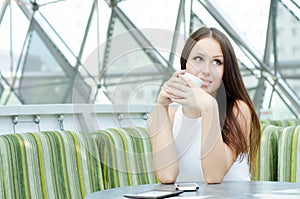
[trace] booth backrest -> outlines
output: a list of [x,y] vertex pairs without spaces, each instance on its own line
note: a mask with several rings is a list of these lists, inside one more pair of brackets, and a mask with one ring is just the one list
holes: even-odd
[[263,125],[266,124],[270,124],[275,126],[284,127],[293,126],[300,125],[300,119],[298,119],[294,118],[296,119],[290,119],[274,120],[262,120],[259,122]]
[[261,126],[262,132],[260,145],[260,149],[257,155],[257,163],[256,180],[271,181],[300,182],[300,125],[294,126],[276,126],[269,124],[262,124]]
[[[92,192],[116,187],[137,185],[142,184],[157,183],[158,181],[153,171],[152,156],[152,150],[146,127],[135,127],[109,128],[104,130],[100,130],[87,134],[68,131],[46,131],[38,133],[9,134],[0,136],[0,198],[15,199],[24,198],[33,199],[47,198],[80,199]],[[300,182],[300,125],[284,127],[267,124],[261,124],[262,134],[259,151],[257,155],[257,161],[256,180],[273,181],[277,181]]]
[[300,125],[296,126],[291,126],[283,128],[280,135],[278,146],[278,181],[295,182],[300,182]]
[[0,149],[1,173],[0,192],[5,199],[19,199],[23,198],[34,199],[49,198],[78,199],[83,198],[86,194],[104,189],[102,172],[96,143],[88,134],[76,133],[69,131],[56,132],[55,130],[50,132],[11,134],[0,136]]
[[127,128],[108,128],[110,129],[96,131],[91,134],[97,142],[100,153],[101,164],[102,166],[102,171],[104,175],[104,185],[105,189],[125,186],[129,186],[141,184],[158,183],[157,179],[154,174],[153,170],[151,145],[146,128],[142,127],[129,127]]
[[253,180],[270,181],[277,181],[278,177],[277,175],[278,171],[278,141],[280,133],[281,127],[276,126],[267,124],[262,124],[261,127],[261,139],[256,161],[257,165],[256,166],[256,178]]

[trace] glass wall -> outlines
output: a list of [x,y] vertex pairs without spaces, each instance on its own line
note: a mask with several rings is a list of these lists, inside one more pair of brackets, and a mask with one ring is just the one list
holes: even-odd
[[85,103],[108,104],[153,104],[164,81],[168,79],[172,73],[180,68],[179,63],[180,54],[184,43],[190,33],[202,26],[217,27],[230,37],[236,51],[245,83],[258,112],[262,111],[262,117],[283,118],[290,118],[299,117],[300,109],[300,25],[299,21],[300,15],[299,0],[255,0],[249,1],[227,0],[218,1],[192,0],[51,0],[2,0],[0,4],[0,101],[2,105],[31,104]]

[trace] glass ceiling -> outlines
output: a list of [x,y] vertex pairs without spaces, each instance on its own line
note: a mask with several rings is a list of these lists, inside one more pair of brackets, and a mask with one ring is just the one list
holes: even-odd
[[154,104],[160,87],[174,71],[179,69],[179,60],[182,47],[189,34],[202,26],[216,27],[222,30],[231,39],[238,57],[241,70],[248,90],[256,106],[257,111],[272,110],[272,119],[300,117],[300,13],[300,0],[254,0],[250,1],[228,0],[217,1],[195,0],[2,0],[0,4],[0,97],[2,105],[33,104],[80,103],[115,104]]

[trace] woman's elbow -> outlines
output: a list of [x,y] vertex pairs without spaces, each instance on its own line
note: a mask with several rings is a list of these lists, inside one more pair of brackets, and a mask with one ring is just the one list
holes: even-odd
[[178,171],[174,172],[156,172],[156,175],[160,183],[165,184],[171,184],[176,182],[177,176],[178,175]]
[[177,176],[158,176],[158,179],[160,183],[165,184],[171,184],[175,183],[177,178],[175,177]]
[[175,165],[174,163],[171,167],[163,168],[159,170],[155,170],[155,174],[157,177],[160,183],[165,184],[171,184],[176,182],[178,174],[179,174],[179,168],[177,162]]
[[209,184],[219,184],[223,181],[224,177],[222,176],[210,175],[206,175],[205,177],[205,181]]

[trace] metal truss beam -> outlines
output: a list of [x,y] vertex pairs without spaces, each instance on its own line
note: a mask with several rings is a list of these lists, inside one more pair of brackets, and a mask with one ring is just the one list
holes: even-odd
[[169,58],[169,61],[173,66],[174,62],[175,55],[177,44],[178,44],[179,32],[182,20],[184,23],[185,21],[185,2],[187,1],[183,0],[180,0],[180,3],[177,15],[177,17],[173,39],[171,50]]
[[[262,76],[266,82],[267,80],[272,86],[272,82],[268,81],[268,76],[275,80],[275,84],[278,84],[279,88],[281,88],[278,92],[279,95],[283,95],[287,97],[296,109],[299,115],[300,111],[300,107],[299,98],[292,89],[287,89],[290,87],[285,80],[278,74],[276,68],[274,72],[268,64],[264,62],[269,58],[271,52],[270,49],[271,42],[273,45],[273,49],[276,54],[276,46],[274,47],[274,40],[276,40],[276,33],[274,36],[274,24],[276,20],[276,14],[274,17],[274,5],[279,0],[271,0],[270,18],[269,19],[267,45],[268,46],[265,52],[264,61],[260,60],[246,43],[240,38],[238,34],[213,6],[210,1],[204,0],[198,0],[204,7],[215,19],[224,29],[240,47],[243,51],[244,48],[258,63],[257,68],[262,71]],[[292,107],[287,104],[290,110]],[[260,100],[256,100],[257,102]],[[279,67],[278,66],[273,67]]]
[[[127,30],[131,30],[133,32],[131,32],[133,37],[137,42],[143,48],[145,53],[149,56],[149,58],[153,60],[156,65],[160,71],[164,74],[169,77],[171,73],[170,74],[170,70],[173,73],[175,71],[172,66],[172,64],[161,55],[154,47],[151,43],[135,25],[129,19],[123,12],[120,8],[116,6],[114,9],[115,13],[117,17],[122,23],[126,28]],[[152,49],[150,50],[145,50],[147,49]],[[168,66],[166,67],[161,67],[163,66]]]
[[[28,31],[30,31],[35,30],[43,42],[47,47],[55,59],[59,64],[69,79],[70,80],[70,84],[69,86],[70,88],[66,94],[65,92],[65,99],[67,99],[70,95],[72,92],[72,87],[76,86],[75,85],[74,83],[76,78],[77,81],[82,81],[83,84],[85,82],[78,72],[77,68],[73,67],[69,62],[62,52],[60,50],[53,42],[51,39],[40,25],[38,21],[34,17],[36,10],[29,10],[27,6],[26,6],[24,2],[20,1],[18,4],[20,8],[26,17],[31,21],[31,25],[32,29]],[[77,86],[78,91],[84,96],[86,92],[78,87]]]
[[3,18],[7,7],[8,7],[9,3],[9,0],[4,0],[3,4],[2,2],[2,7],[0,9],[0,25],[1,23]]

